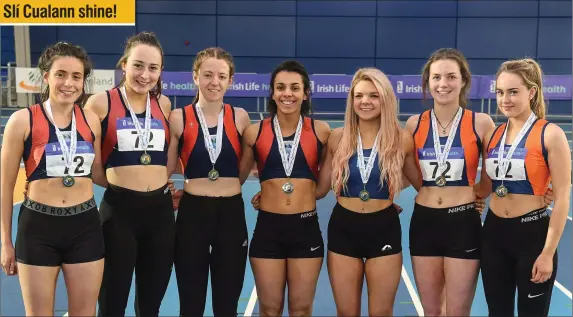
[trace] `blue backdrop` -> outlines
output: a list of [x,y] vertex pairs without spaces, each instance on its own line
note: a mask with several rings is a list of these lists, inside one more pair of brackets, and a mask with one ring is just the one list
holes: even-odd
[[[375,66],[389,74],[419,74],[424,62],[433,50],[442,47],[455,47],[463,51],[469,61],[472,72],[477,75],[492,75],[503,60],[527,56],[538,60],[547,74],[571,74],[572,38],[571,26],[572,0],[553,1],[547,0],[504,1],[500,0],[392,1],[285,1],[275,0],[241,1],[230,0],[206,1],[174,0],[137,1],[137,26],[130,27],[30,27],[32,61],[34,65],[43,48],[57,40],[68,40],[85,47],[91,55],[96,68],[113,68],[120,56],[126,39],[136,32],[145,30],[157,32],[165,51],[165,69],[172,71],[190,71],[196,53],[207,46],[220,46],[233,53],[238,72],[268,73],[280,62],[288,58],[295,58],[304,63],[310,73],[351,74],[359,67]],[[2,27],[2,65],[13,56],[13,44],[10,52],[10,28]],[[340,100],[317,100],[315,107],[321,111],[339,107]],[[257,106],[255,99],[229,99],[250,109]],[[553,102],[552,112],[561,108],[569,114],[572,108],[568,102]],[[188,103],[192,99],[178,98],[177,105]]]

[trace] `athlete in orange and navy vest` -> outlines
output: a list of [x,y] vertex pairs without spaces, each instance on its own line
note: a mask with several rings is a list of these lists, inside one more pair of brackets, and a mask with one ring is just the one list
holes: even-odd
[[[184,108],[182,112],[184,125],[183,132],[180,137],[179,142],[179,156],[185,178],[190,179],[203,178],[207,178],[209,173],[213,168],[206,148],[203,134],[195,108],[195,105],[189,105]],[[224,111],[223,124],[224,128],[222,142],[221,151],[217,159],[214,167],[219,173],[219,177],[226,177],[235,178],[239,177],[239,163],[241,155],[241,146],[242,138],[236,127],[235,120],[235,110],[230,104],[224,104],[223,111]],[[209,128],[210,138],[215,146],[216,139],[217,126]]]
[[[447,160],[445,172],[445,176],[447,181],[446,186],[473,186],[475,182],[479,161],[482,146],[481,141],[475,129],[475,112],[464,109]],[[438,165],[433,140],[433,131],[431,127],[431,110],[428,110],[420,115],[417,127],[414,132],[414,138],[416,153],[416,161],[422,173],[423,181],[422,186],[437,186],[435,182],[437,177]],[[446,144],[447,136],[444,136],[439,138],[442,147]]]
[[[256,140],[254,146],[254,151],[260,182],[270,179],[279,178],[287,178],[282,162],[274,130],[273,122],[272,118],[267,118],[261,122],[261,126]],[[303,178],[310,179],[316,182],[318,178],[318,171],[323,145],[316,134],[313,118],[303,117],[303,124],[298,148],[290,178]],[[294,138],[294,134],[290,136],[283,136],[287,156],[290,152]]]
[[[54,127],[41,104],[37,104],[27,108],[30,114],[30,120],[31,128],[30,133],[24,144],[24,150],[23,157],[28,182],[41,179],[61,177],[68,175],[76,177],[91,177],[91,168],[95,155],[93,145],[95,137],[80,106],[74,104],[74,111],[76,119],[77,139],[77,146],[75,155],[72,162],[72,168],[67,172],[63,155]],[[71,122],[65,129],[61,129],[62,133],[67,140],[70,135]]]
[[[544,196],[549,185],[550,181],[550,174],[547,157],[548,153],[544,143],[544,136],[545,130],[548,124],[547,120],[537,118],[526,133],[515,150],[509,163],[506,175],[503,184],[511,194],[523,194]],[[499,149],[499,144],[507,126],[507,122],[496,128],[491,138],[487,148],[486,169],[488,175],[492,181],[492,192],[503,183],[499,179],[498,157]],[[511,146],[506,144],[504,148],[504,154],[506,154]]]
[[[118,87],[107,91],[108,101],[108,115],[102,122],[102,161],[106,169],[109,168],[122,166],[141,165],[140,158],[144,152],[141,141],[138,136],[137,130],[133,124],[131,116],[120,91]],[[167,160],[167,153],[170,135],[168,123],[156,97],[150,96],[151,121],[150,128],[150,138],[147,150],[146,152],[151,156],[151,165],[159,165],[166,166]],[[143,129],[145,125],[145,112],[136,115]]]

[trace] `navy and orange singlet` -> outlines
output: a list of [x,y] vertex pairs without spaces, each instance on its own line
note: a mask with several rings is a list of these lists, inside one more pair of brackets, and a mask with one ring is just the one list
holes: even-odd
[[[125,102],[124,98],[118,87],[106,91],[108,98],[108,113],[102,122],[102,162],[106,168],[137,165],[141,165],[140,158],[144,151],[135,126]],[[151,165],[157,165],[166,166],[167,162],[167,155],[170,136],[168,122],[162,110],[156,97],[150,96],[151,107],[151,117],[150,138],[147,150],[146,152],[151,156]],[[145,126],[145,112],[136,115],[142,128]]]
[[[475,128],[475,112],[464,109],[446,163],[445,176],[447,181],[446,186],[473,186],[475,182],[482,145]],[[418,123],[414,133],[415,156],[417,164],[421,171],[423,180],[422,186],[437,186],[435,180],[441,175],[437,175],[438,167],[438,163],[434,147],[432,126],[431,121],[431,110],[427,110],[419,116]],[[442,148],[446,144],[447,136],[439,137]]]
[[[184,173],[186,179],[208,178],[208,174],[213,168],[208,151],[205,145],[204,137],[197,114],[195,107],[196,105],[191,104],[183,108],[182,112],[184,125],[183,132],[179,139],[179,155]],[[214,167],[218,172],[220,177],[226,177],[235,178],[239,177],[239,166],[241,154],[241,142],[242,138],[236,127],[235,114],[234,108],[228,104],[224,104],[222,111],[224,111],[223,118],[223,134],[221,150]],[[217,126],[209,128],[210,138],[214,146],[216,141]]]
[[[80,106],[74,104],[74,112],[76,120],[77,140],[76,152],[72,160],[72,165],[69,171],[66,169],[63,153],[55,131],[55,127],[49,119],[42,104],[37,104],[27,108],[30,116],[30,133],[24,143],[23,159],[25,166],[26,175],[29,182],[36,180],[60,177],[68,175],[76,177],[91,177],[91,169],[95,156],[93,144],[95,137]],[[71,122],[68,127],[60,130],[66,140],[70,140],[71,134]]]
[[[271,179],[278,178],[287,178],[282,162],[274,129],[273,117],[264,119],[261,123],[257,138],[253,146],[260,182]],[[303,117],[303,122],[300,139],[292,171],[290,178],[295,178],[310,179],[316,182],[318,178],[319,165],[321,157],[321,153],[324,146],[317,136],[315,129],[314,119]],[[283,137],[287,156],[291,151],[294,135]]]
[[[507,188],[509,193],[514,194],[523,194],[544,196],[551,180],[550,172],[548,164],[548,153],[544,143],[544,138],[545,130],[549,122],[546,120],[538,118],[528,130],[517,146],[510,160],[503,185]],[[486,159],[486,170],[488,175],[492,181],[492,193],[502,183],[499,178],[498,155],[500,142],[507,126],[507,122],[496,128],[489,142],[487,150],[488,155]],[[511,146],[506,144],[504,148],[504,155],[507,153]]]

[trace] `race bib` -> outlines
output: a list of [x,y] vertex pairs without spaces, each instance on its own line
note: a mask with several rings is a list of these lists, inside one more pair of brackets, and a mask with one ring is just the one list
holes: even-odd
[[[516,148],[508,165],[507,172],[506,171],[505,181],[519,181],[526,180],[527,176],[525,168],[525,159],[527,152],[527,148]],[[486,171],[489,177],[493,180],[500,180],[500,177],[502,177],[499,172],[499,166],[498,157],[499,149],[497,147],[490,150],[486,159]],[[509,147],[505,146],[504,156],[508,153]]]
[[[447,181],[458,181],[462,180],[464,165],[464,151],[462,147],[451,147],[446,164],[444,172]],[[424,149],[418,149],[418,156],[424,182],[425,181],[435,181],[440,175],[438,172],[438,163],[435,150],[432,148],[426,148]],[[442,144],[442,151],[444,146]]]
[[[85,141],[78,141],[76,152],[72,161],[72,165],[69,170],[66,168],[63,154],[59,142],[48,143],[45,148],[46,158],[46,168],[47,176],[54,177],[62,177],[66,175],[77,176],[85,176],[90,174],[95,155],[92,144]],[[70,141],[66,140],[69,147]]]
[[[117,132],[118,151],[122,152],[131,151],[144,151],[143,146],[136,129],[131,118],[126,117],[124,118],[118,118],[116,122]],[[163,151],[165,144],[165,133],[161,121],[157,119],[151,119],[150,130],[150,138],[147,151]],[[138,118],[139,122],[143,129],[145,121],[143,118]]]

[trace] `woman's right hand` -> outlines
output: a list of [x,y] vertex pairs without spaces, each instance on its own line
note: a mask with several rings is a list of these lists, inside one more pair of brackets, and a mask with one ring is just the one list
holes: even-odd
[[260,204],[260,199],[261,193],[259,190],[259,192],[255,194],[251,200],[252,205],[255,210],[259,210]]
[[12,275],[16,275],[17,273],[17,268],[15,258],[15,252],[14,248],[11,244],[9,245],[4,245],[2,246],[0,263],[4,272],[9,276]]

